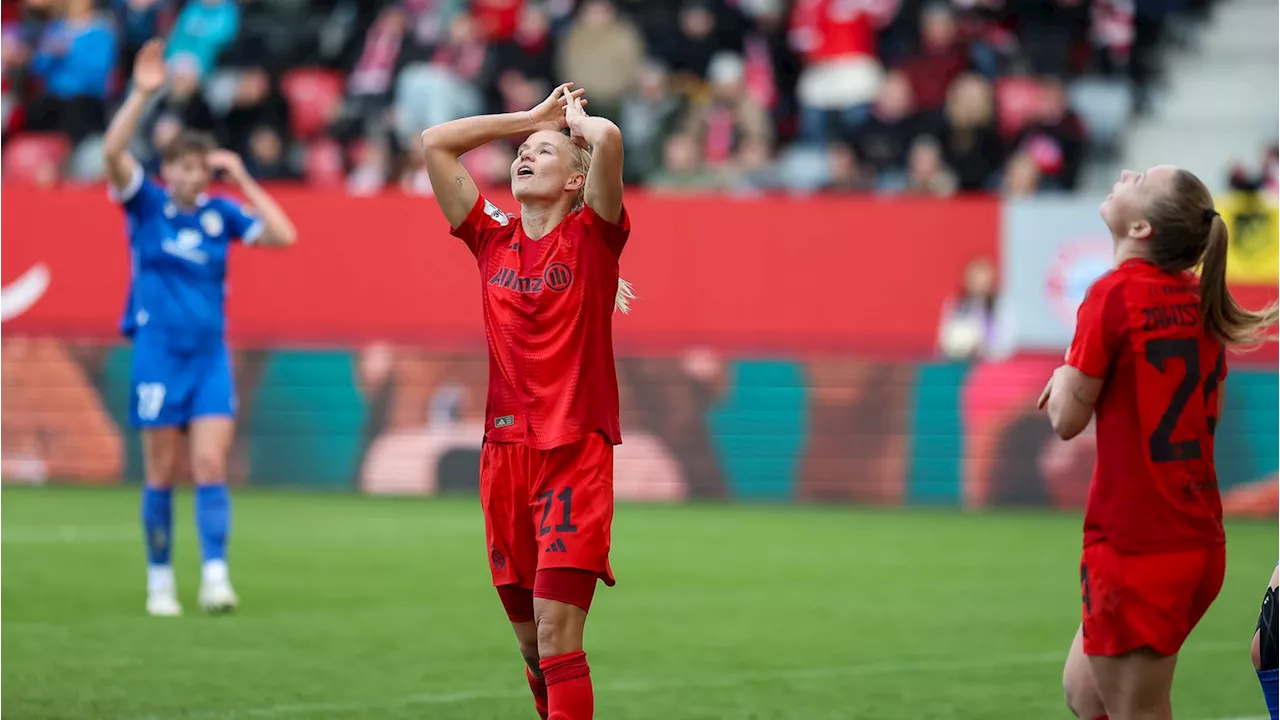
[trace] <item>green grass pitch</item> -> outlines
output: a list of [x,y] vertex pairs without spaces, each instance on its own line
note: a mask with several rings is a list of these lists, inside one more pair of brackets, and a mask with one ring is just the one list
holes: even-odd
[[[196,611],[198,549],[192,529],[189,491],[179,495],[176,559],[186,618],[154,620],[143,615],[143,567],[136,490],[4,489],[3,497],[3,717],[16,720],[445,719],[534,718],[515,644],[488,577],[480,514],[475,499],[378,499],[353,496],[243,492],[237,496],[231,560],[243,609],[232,617],[207,618]],[[613,559],[619,585],[598,591],[587,632],[600,718],[1006,719],[1069,718],[1060,696],[1060,666],[1078,619],[1079,517],[1053,514],[977,514],[794,507],[625,505],[617,511]],[[1265,712],[1247,652],[1261,593],[1277,557],[1275,524],[1232,523],[1228,528],[1230,567],[1223,593],[1184,649],[1175,689],[1177,715],[1187,720],[1260,717]]]

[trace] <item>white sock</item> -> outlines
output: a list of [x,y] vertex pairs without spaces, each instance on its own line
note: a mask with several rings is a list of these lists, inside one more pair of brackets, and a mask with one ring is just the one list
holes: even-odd
[[229,574],[228,566],[225,560],[211,560],[204,562],[202,570],[202,575],[204,583],[224,583],[228,582]]
[[147,577],[147,586],[149,594],[169,593],[171,594],[175,592],[176,584],[173,571],[171,566],[162,566],[154,565],[148,566]]

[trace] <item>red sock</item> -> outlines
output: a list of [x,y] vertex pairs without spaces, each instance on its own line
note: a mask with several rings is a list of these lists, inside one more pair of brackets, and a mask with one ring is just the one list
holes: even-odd
[[534,675],[531,669],[526,667],[526,671],[528,682],[534,698],[535,708],[541,720],[548,720],[548,691],[546,682],[544,678]]
[[594,708],[594,701],[589,668],[585,653],[581,650],[541,659],[540,664],[549,696],[550,720],[592,720]]

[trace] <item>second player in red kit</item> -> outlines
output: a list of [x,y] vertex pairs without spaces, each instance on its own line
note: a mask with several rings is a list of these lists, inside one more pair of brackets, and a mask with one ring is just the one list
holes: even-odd
[[[582,632],[598,579],[614,585],[609,559],[613,510],[613,446],[621,442],[618,391],[612,346],[612,317],[615,309],[627,311],[631,288],[619,277],[619,260],[631,231],[622,200],[622,139],[614,123],[585,114],[583,92],[566,83],[531,111],[460,119],[428,129],[421,138],[435,197],[456,235],[477,259],[489,358],[489,381],[480,486],[491,574],[527,664],[527,678],[541,718],[580,720],[593,716],[592,689]],[[488,142],[511,137],[523,138],[511,168],[512,193],[521,209],[510,215],[483,196],[458,160],[462,154]]]
[[1056,432],[1066,440],[1080,434],[1096,416],[1097,459],[1087,501],[1080,575],[1083,620],[1071,649],[1063,676],[1068,703],[1079,718],[1171,718],[1170,693],[1178,651],[1221,590],[1226,566],[1225,541],[1214,457],[1214,433],[1221,413],[1228,347],[1257,343],[1277,318],[1274,306],[1259,314],[1241,308],[1228,292],[1225,279],[1227,232],[1207,188],[1191,172],[1161,165],[1144,173],[1124,172],[1102,207],[1102,215],[1115,240],[1115,268],[1090,287],[1079,310],[1075,335],[1064,364],[1054,374],[1041,398]]

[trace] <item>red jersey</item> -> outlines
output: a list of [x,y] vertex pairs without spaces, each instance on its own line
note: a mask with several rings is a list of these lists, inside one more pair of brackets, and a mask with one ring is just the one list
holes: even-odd
[[489,357],[489,374],[485,439],[491,442],[524,443],[536,449],[550,449],[575,442],[599,430],[612,444],[621,443],[618,390],[612,343],[612,316],[619,278],[619,258],[631,230],[625,208],[617,225],[604,220],[588,207],[571,214],[539,241],[525,236],[519,217],[508,215],[481,196],[461,225],[451,231],[475,254],[480,272],[483,310]]
[[892,20],[899,8],[900,0],[800,0],[794,6],[789,34],[792,48],[806,60],[812,62],[850,57],[875,56],[878,30]]
[[1227,375],[1224,345],[1207,331],[1201,320],[1199,279],[1192,273],[1167,274],[1148,262],[1131,260],[1095,282],[1079,309],[1076,333],[1066,359],[1070,366],[1106,382],[1096,405],[1097,459],[1087,501],[1084,530],[1086,546],[1105,541],[1122,553],[1173,552],[1224,542],[1221,504],[1214,465],[1214,436],[1221,384]]

